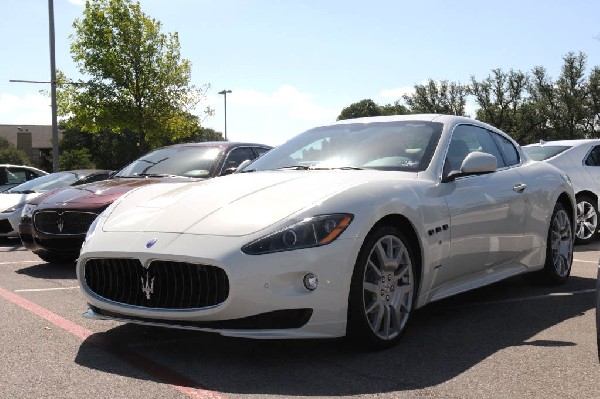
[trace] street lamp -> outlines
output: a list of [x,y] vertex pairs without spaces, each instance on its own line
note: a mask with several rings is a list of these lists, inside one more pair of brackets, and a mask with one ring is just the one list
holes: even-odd
[[232,93],[232,91],[230,90],[223,90],[217,93],[223,95],[224,95],[224,110],[225,120],[224,118],[225,123],[224,130],[224,139],[227,140],[227,108],[226,106],[227,102],[226,98],[228,93]]

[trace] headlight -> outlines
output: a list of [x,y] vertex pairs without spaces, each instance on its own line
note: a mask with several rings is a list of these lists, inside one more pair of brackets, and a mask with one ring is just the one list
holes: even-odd
[[101,218],[102,217],[102,213],[96,217],[88,229],[82,247],[85,246],[94,234]]
[[327,215],[320,215],[305,219],[286,228],[252,242],[242,247],[243,252],[250,255],[255,255],[313,247],[326,245],[333,241],[343,232],[353,219],[353,215],[349,214],[331,214]]
[[37,207],[37,205],[31,204],[25,204],[25,205],[21,214],[21,218],[32,218],[33,213]]
[[2,211],[2,213],[13,213],[18,211],[22,209],[26,203],[27,202],[23,202],[21,203],[20,203]]

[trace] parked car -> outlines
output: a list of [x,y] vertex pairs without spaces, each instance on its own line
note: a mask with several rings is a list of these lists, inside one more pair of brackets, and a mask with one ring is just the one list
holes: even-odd
[[10,188],[27,181],[48,174],[47,172],[33,167],[21,165],[0,164],[0,193]]
[[268,151],[271,147],[259,144],[224,142],[204,142],[173,145],[156,150],[139,158],[118,172],[109,180],[77,187],[66,187],[40,196],[28,202],[22,213],[19,228],[19,235],[24,246],[32,251],[45,261],[56,263],[68,263],[76,260],[88,228],[99,213],[120,196],[129,191],[153,183],[195,179],[201,180],[234,172],[239,164],[248,159],[254,159]]
[[256,338],[319,338],[349,335],[364,344],[383,348],[399,340],[413,311],[433,301],[528,272],[549,283],[561,283],[568,279],[572,265],[575,206],[574,192],[566,175],[548,163],[530,161],[511,138],[497,129],[470,118],[440,115],[406,115],[348,120],[309,130],[265,154],[238,173],[198,184],[182,182],[149,186],[128,192],[104,211],[91,225],[76,266],[78,282],[89,305],[87,317],[215,332],[229,336]]
[[599,262],[598,269],[597,285],[596,294],[596,327],[597,343],[597,347],[599,362],[600,360],[600,264]]
[[567,140],[542,142],[528,145],[523,147],[524,152],[532,159],[538,161],[544,161],[552,164],[567,173],[571,180],[576,194],[577,206],[576,244],[587,244],[591,242],[597,237],[599,217],[598,211],[600,192],[600,139],[588,139],[586,140]]
[[46,192],[62,187],[69,186],[76,186],[88,183],[107,179],[112,171],[106,170],[85,169],[87,170],[75,170],[52,173],[39,177],[16,186],[0,194],[0,237],[19,237],[18,227],[22,210],[26,203],[36,197],[41,195]]

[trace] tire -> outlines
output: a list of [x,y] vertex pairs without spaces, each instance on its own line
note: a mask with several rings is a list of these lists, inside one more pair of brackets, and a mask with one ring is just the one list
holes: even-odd
[[573,252],[574,240],[570,215],[562,204],[558,203],[554,207],[548,231],[546,254],[546,258],[544,267],[539,273],[540,279],[544,282],[552,284],[562,284],[567,280],[570,274],[573,258]]
[[576,244],[581,244],[583,245],[591,243],[596,237],[596,233],[598,229],[598,215],[597,202],[591,195],[584,195],[577,197],[577,217],[576,240]]
[[[349,296],[349,308],[347,334],[349,338],[370,349],[382,349],[392,346],[402,337],[414,306],[416,298],[417,277],[414,250],[401,232],[396,228],[389,226],[385,226],[376,229],[368,235],[361,249],[354,267]],[[388,270],[382,273],[382,269],[386,264]]]
[[77,260],[77,256],[62,254],[58,254],[47,252],[36,253],[36,255],[46,262],[53,264],[66,264],[73,263]]

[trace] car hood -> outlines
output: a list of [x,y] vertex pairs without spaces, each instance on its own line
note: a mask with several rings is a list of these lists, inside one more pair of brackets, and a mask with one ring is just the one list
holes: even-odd
[[26,202],[40,195],[42,193],[31,193],[27,194],[13,193],[0,193],[0,212],[1,212],[16,205],[21,203]]
[[[391,176],[387,172],[367,171],[277,171],[230,175],[197,183],[169,185],[155,185],[130,193],[110,213],[103,226],[103,231],[160,232],[233,236],[248,235],[266,228],[292,215],[320,204],[327,198],[358,185],[364,184],[368,181],[381,180],[383,175]],[[393,174],[396,182],[401,172]],[[346,209],[338,209],[337,212],[349,211]],[[417,174],[409,174],[413,180]]]
[[155,183],[168,181],[173,182],[189,181],[189,178],[141,178],[137,179],[125,178],[118,178],[77,186],[60,188],[47,193],[39,197],[31,203],[37,204],[39,208],[96,208],[108,205],[127,192],[139,187]]

